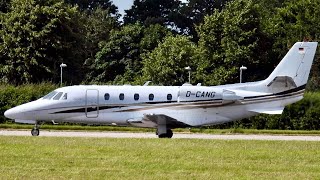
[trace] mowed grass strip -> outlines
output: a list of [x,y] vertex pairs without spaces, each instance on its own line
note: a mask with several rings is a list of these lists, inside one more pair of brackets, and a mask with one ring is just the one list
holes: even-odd
[[85,138],[50,137],[13,137],[1,136],[0,141],[0,179],[223,179],[316,179],[320,177],[320,142],[286,141],[254,141],[220,140],[178,139],[139,139]]

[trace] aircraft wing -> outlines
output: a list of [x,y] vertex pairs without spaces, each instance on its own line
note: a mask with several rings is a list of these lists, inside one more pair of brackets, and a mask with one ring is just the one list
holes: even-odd
[[127,122],[134,126],[143,127],[156,127],[159,125],[166,125],[167,128],[177,128],[188,127],[191,125],[188,125],[173,118],[166,115],[160,114],[145,114],[144,117],[140,118],[137,118],[129,119]]
[[259,113],[268,114],[282,114],[284,107],[274,107],[276,108],[272,108],[256,109],[252,109],[248,111]]

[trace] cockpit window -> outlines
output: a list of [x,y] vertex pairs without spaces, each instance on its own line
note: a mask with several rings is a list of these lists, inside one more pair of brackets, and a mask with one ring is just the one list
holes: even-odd
[[59,92],[53,91],[43,97],[43,99],[50,99]]
[[59,100],[63,93],[64,92],[60,92],[52,99],[55,100]]
[[67,93],[65,93],[62,98],[62,100],[67,100]]

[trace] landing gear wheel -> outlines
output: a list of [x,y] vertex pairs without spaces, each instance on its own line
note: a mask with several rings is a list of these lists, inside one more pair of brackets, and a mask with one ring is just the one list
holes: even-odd
[[167,132],[167,138],[172,138],[173,134],[172,130],[170,129],[168,129]]
[[39,129],[35,128],[34,127],[31,131],[32,136],[39,136]]
[[171,129],[167,129],[167,132],[164,134],[158,134],[158,137],[161,138],[172,138],[173,134],[173,133]]

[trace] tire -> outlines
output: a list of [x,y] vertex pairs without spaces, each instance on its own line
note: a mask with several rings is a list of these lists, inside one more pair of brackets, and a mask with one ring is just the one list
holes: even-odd
[[168,129],[166,134],[167,136],[167,138],[172,138],[173,134],[173,133],[171,129]]
[[159,134],[158,137],[161,138],[172,138],[173,134],[173,133],[171,129],[167,129],[167,133],[163,134]]
[[39,129],[35,129],[35,128],[31,130],[31,135],[34,136],[39,136]]

